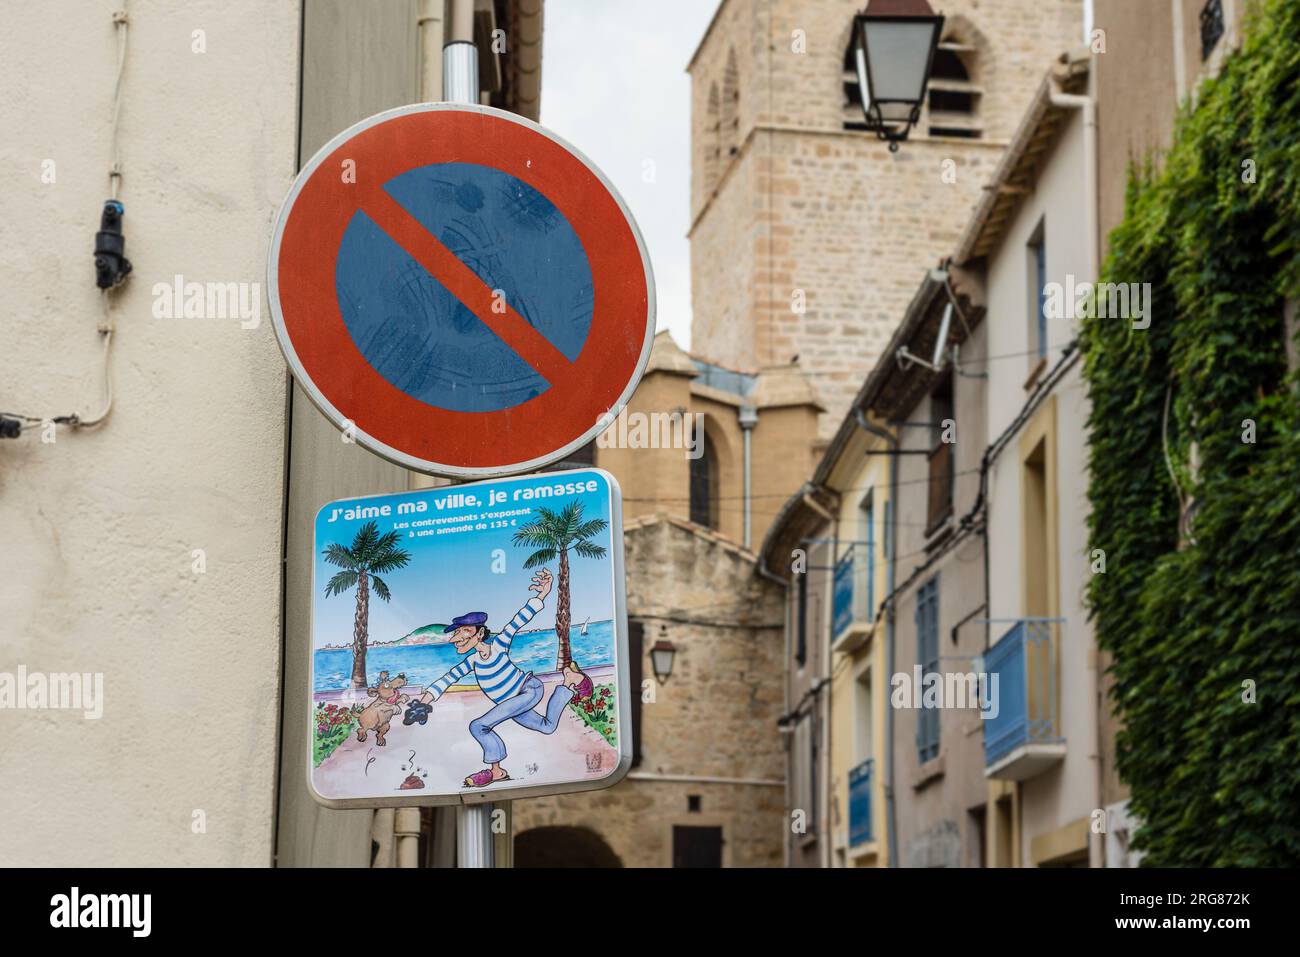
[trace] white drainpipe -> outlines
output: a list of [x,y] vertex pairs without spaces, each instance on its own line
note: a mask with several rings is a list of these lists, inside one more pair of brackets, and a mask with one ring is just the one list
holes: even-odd
[[[478,61],[478,52],[473,42],[474,0],[454,0],[450,5],[450,21],[445,27],[446,42],[443,49],[443,99],[450,102],[478,104],[480,99]],[[457,862],[459,867],[482,867],[491,868],[495,866],[495,840],[491,827],[492,803],[477,803],[457,807]]]
[[478,83],[478,52],[473,41],[474,0],[452,0],[450,22],[445,28],[446,41],[443,51],[443,99],[450,102],[478,104],[480,99]]
[[743,544],[746,550],[752,549],[752,432],[758,421],[757,411],[753,406],[742,405],[738,414],[739,424],[742,430],[743,442]]

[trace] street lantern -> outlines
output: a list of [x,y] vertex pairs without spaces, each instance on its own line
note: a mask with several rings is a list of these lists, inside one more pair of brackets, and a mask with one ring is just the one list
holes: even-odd
[[676,649],[674,645],[666,639],[666,626],[661,625],[661,636],[651,648],[650,653],[653,671],[659,684],[664,684],[671,675]]
[[889,143],[889,150],[896,152],[920,117],[933,58],[941,33],[944,17],[935,14],[927,0],[870,0],[865,10],[855,17],[853,43],[859,86],[867,127]]

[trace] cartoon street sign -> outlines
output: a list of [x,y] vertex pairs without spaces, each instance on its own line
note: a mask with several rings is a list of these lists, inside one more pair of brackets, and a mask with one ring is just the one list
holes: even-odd
[[623,778],[632,760],[630,689],[620,493],[614,477],[597,468],[334,501],[320,510],[315,521],[308,769],[309,791],[330,807],[465,804],[608,787]]
[[619,195],[594,165],[556,135],[521,117],[488,107],[441,103],[402,107],[372,116],[336,136],[305,165],[289,192],[275,227],[268,263],[269,298],[277,337],[295,378],[329,420],[360,444],[405,467],[452,477],[483,478],[535,470],[585,445],[625,406],[648,361],[655,325],[654,286],[648,254],[633,219]]

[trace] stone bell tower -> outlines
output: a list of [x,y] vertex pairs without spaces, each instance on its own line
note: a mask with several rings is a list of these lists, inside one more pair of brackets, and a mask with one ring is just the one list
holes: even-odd
[[897,154],[865,128],[850,46],[852,21],[865,0],[724,0],[688,67],[692,80],[692,158],[691,227],[693,323],[692,352],[703,359],[746,371],[798,361],[828,409],[819,426],[823,437],[834,429],[852,397],[880,355],[925,272],[950,251],[1053,57],[1084,43],[1083,0],[930,0],[946,17],[920,122]]

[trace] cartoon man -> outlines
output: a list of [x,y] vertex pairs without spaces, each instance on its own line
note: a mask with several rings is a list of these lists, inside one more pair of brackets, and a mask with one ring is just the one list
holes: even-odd
[[578,687],[590,688],[590,679],[575,667],[563,671],[562,685],[554,687],[543,714],[535,709],[544,695],[544,683],[531,672],[525,673],[514,664],[509,655],[511,643],[517,632],[540,612],[553,584],[551,572],[543,569],[532,577],[529,590],[535,593],[499,633],[493,637],[487,629],[487,613],[473,612],[457,617],[444,629],[459,654],[468,654],[466,658],[428,686],[418,701],[428,704],[436,701],[455,683],[473,673],[481,690],[495,706],[469,724],[469,731],[482,748],[486,768],[469,775],[464,782],[466,787],[483,787],[510,777],[501,765],[507,754],[504,742],[494,729],[510,719],[525,728],[548,735],[554,732],[565,709]]

